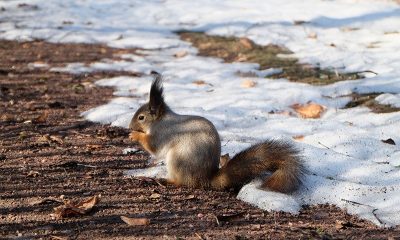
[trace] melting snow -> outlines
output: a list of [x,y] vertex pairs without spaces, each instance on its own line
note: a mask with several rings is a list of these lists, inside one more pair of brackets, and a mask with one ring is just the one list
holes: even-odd
[[[166,102],[179,113],[201,115],[211,120],[216,126],[222,138],[223,152],[233,154],[250,145],[267,138],[289,139],[293,136],[305,135],[304,139],[295,144],[303,151],[304,159],[311,173],[306,177],[304,187],[292,195],[287,195],[259,190],[255,181],[243,187],[237,198],[267,210],[280,210],[297,213],[303,204],[331,203],[383,226],[400,225],[400,148],[396,145],[385,144],[380,140],[390,138],[400,144],[400,113],[375,114],[364,108],[340,109],[351,99],[341,96],[354,92],[362,93],[377,92],[386,93],[376,97],[379,102],[400,107],[400,63],[399,59],[400,41],[400,6],[389,1],[357,0],[322,1],[318,0],[219,1],[203,0],[195,1],[131,1],[110,0],[104,1],[82,1],[32,0],[24,7],[18,6],[22,1],[0,1],[0,6],[5,9],[0,16],[0,38],[21,40],[44,39],[51,42],[83,42],[92,43],[103,42],[116,48],[139,47],[144,49],[141,56],[125,54],[120,61],[105,60],[87,65],[80,63],[72,63],[65,67],[51,70],[77,73],[101,70],[120,70],[144,73],[143,77],[132,77],[122,76],[98,81],[99,85],[116,87],[115,98],[107,104],[90,110],[82,114],[89,120],[123,127],[127,127],[134,112],[145,100],[152,79],[147,74],[154,69],[165,74]],[[258,64],[242,63],[225,64],[219,59],[196,56],[197,50],[181,40],[172,32],[179,29],[201,30],[211,34],[245,36],[262,45],[273,43],[288,47],[300,61],[334,69],[341,72],[356,71],[366,71],[366,79],[340,82],[327,86],[319,87],[290,82],[285,79],[275,79],[261,78],[282,70],[278,69],[258,70]],[[313,102],[325,105],[328,111],[319,119],[303,119],[287,114],[272,114],[271,111],[291,111],[290,104]],[[146,170],[134,170],[129,174],[165,177],[166,171],[162,165]],[[258,83],[252,88],[240,88],[242,80],[250,80]],[[238,76],[237,71],[257,73],[252,78]],[[173,55],[186,50],[188,55],[178,58]],[[192,84],[197,80],[205,81],[204,85]]]

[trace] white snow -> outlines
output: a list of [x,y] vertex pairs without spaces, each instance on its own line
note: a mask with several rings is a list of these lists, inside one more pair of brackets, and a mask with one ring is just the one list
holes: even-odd
[[[376,114],[365,108],[340,109],[351,99],[347,95],[353,92],[364,93],[377,92],[382,94],[375,99],[384,104],[400,107],[400,6],[391,1],[357,0],[339,0],[325,1],[319,0],[213,1],[209,0],[189,1],[167,0],[129,1],[111,0],[97,1],[91,0],[81,1],[31,0],[28,5],[19,5],[25,1],[0,1],[5,10],[0,13],[0,38],[21,40],[44,39],[51,42],[103,42],[114,47],[141,47],[140,56],[125,54],[117,61],[107,59],[89,64],[72,63],[62,68],[52,68],[52,71],[65,71],[76,73],[104,70],[120,70],[144,73],[143,77],[122,76],[100,80],[99,85],[116,87],[115,98],[107,104],[82,113],[87,119],[105,124],[127,127],[135,110],[146,101],[151,79],[149,72],[153,69],[164,74],[166,101],[177,113],[202,115],[214,123],[222,138],[223,152],[233,155],[242,149],[266,138],[290,139],[294,136],[305,135],[304,139],[295,144],[303,151],[305,162],[310,171],[302,188],[292,195],[287,195],[259,190],[255,181],[243,187],[237,198],[267,210],[280,210],[297,213],[303,204],[331,203],[382,226],[394,226],[400,223],[400,113]],[[340,82],[331,85],[318,87],[276,79],[262,78],[282,70],[278,69],[258,70],[258,65],[251,63],[223,63],[220,59],[196,56],[197,50],[181,40],[172,31],[183,29],[205,31],[210,34],[245,36],[262,45],[271,43],[282,45],[290,49],[301,62],[327,67],[340,72],[365,71],[366,79]],[[327,110],[320,119],[302,119],[290,114],[278,114],[292,111],[291,105],[310,101],[324,105]],[[165,166],[160,165],[153,168],[134,170],[128,174],[162,177],[166,175]],[[245,79],[258,83],[252,88],[244,88],[240,85]],[[381,140],[392,138],[398,145],[385,144]],[[252,72],[255,77],[241,77],[239,73]],[[173,56],[183,51],[187,52],[186,56],[180,57]],[[192,84],[197,80],[205,81],[204,85]]]
[[400,109],[400,94],[396,94],[384,93],[386,94],[382,94],[375,98],[379,103],[384,104],[391,105],[395,107],[399,107]]

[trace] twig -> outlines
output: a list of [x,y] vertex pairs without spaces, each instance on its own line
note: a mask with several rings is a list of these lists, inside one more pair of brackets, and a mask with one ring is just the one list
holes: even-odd
[[331,150],[332,149],[318,141],[318,145],[319,144],[327,149]]
[[98,166],[84,164],[78,163],[77,166],[79,166],[91,168],[98,168]]
[[205,239],[202,237],[201,238],[201,234],[200,236],[196,231],[195,235],[201,240]]
[[220,226],[220,223],[217,216],[214,214],[213,215],[214,217],[218,226]]
[[357,202],[350,200],[345,199],[341,199],[341,201],[342,201],[355,205],[367,206],[375,209],[376,208],[370,205]]
[[334,152],[344,156],[349,157],[356,159],[358,159],[350,155],[335,151],[335,150],[333,150],[329,147],[318,141],[318,145],[319,144],[329,150],[330,150],[334,151]]
[[166,186],[156,179],[155,178],[152,180],[160,186],[164,188],[166,188]]
[[376,208],[372,210],[372,213],[377,220],[381,225],[385,225],[384,224],[381,220],[382,219],[378,218],[377,213],[376,215],[375,211],[380,210]]
[[223,146],[224,147],[232,140],[228,140]]
[[361,73],[372,73],[376,75],[377,75],[379,74],[371,70],[364,70],[366,71],[361,71],[357,72],[357,75]]
[[375,211],[379,210],[379,209],[367,204],[359,203],[354,201],[343,199],[340,200],[343,201],[344,201],[351,204],[356,205],[365,206],[373,208],[372,213],[373,215],[381,225],[385,225],[382,221],[377,215],[375,212]]

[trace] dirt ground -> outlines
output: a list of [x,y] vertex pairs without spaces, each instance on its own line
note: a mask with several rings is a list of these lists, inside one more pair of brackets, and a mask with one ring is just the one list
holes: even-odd
[[[127,50],[112,49],[101,45],[67,44],[51,44],[38,41],[30,42],[0,41],[0,114],[0,238],[7,239],[400,239],[400,227],[389,229],[380,228],[371,223],[349,215],[337,208],[329,205],[307,206],[297,215],[279,212],[269,212],[258,209],[236,199],[234,192],[229,192],[181,188],[165,185],[154,179],[129,178],[122,175],[125,170],[146,167],[147,153],[123,154],[123,149],[136,146],[127,139],[128,130],[87,122],[79,116],[81,112],[107,102],[112,96],[112,89],[99,87],[93,84],[98,79],[122,75],[136,75],[128,72],[100,72],[77,75],[51,71],[47,68],[33,68],[30,63],[46,63],[51,67],[64,65],[70,62],[91,62],[106,58],[117,58],[117,54]],[[63,204],[64,200],[81,200],[93,196],[100,196],[100,200],[87,215],[59,219],[55,217],[53,208]],[[148,218],[151,223],[132,227],[121,220],[121,216]]]

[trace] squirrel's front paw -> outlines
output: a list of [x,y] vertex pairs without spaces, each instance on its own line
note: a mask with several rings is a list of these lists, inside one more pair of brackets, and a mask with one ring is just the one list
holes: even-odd
[[129,135],[129,139],[136,142],[140,140],[141,134],[143,134],[143,133],[135,131],[132,131]]

